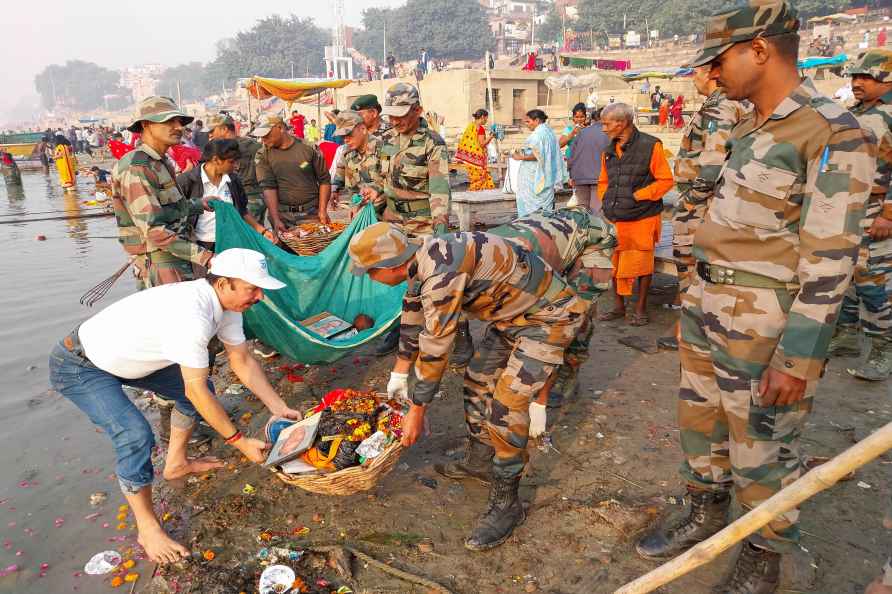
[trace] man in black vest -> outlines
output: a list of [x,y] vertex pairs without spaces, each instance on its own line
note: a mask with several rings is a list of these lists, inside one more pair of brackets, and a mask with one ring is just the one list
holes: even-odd
[[621,319],[626,316],[624,297],[631,296],[635,280],[639,278],[639,294],[636,310],[630,317],[629,325],[642,326],[648,324],[647,297],[654,269],[654,249],[659,240],[661,227],[662,198],[674,185],[673,177],[661,143],[656,137],[640,132],[634,125],[634,114],[631,106],[621,103],[613,103],[604,108],[601,117],[603,131],[611,139],[611,143],[601,156],[601,170],[598,186],[598,195],[602,200],[604,217],[615,225],[618,244],[613,255],[614,272],[615,308],[598,316],[601,321]]

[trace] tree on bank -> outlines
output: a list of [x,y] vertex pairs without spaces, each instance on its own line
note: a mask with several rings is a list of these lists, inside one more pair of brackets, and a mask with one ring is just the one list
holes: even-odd
[[312,19],[292,15],[285,17],[276,15],[259,20],[250,30],[239,32],[234,38],[218,41],[216,59],[208,65],[205,74],[206,84],[216,90],[224,84],[231,88],[237,79],[257,75],[279,78],[290,78],[293,70],[296,77],[306,76],[308,70],[310,76],[324,76],[324,46],[330,43],[330,32],[317,26]]
[[354,46],[362,53],[379,61],[383,59],[383,39],[386,19],[387,51],[401,61],[418,58],[421,48],[426,48],[434,59],[467,60],[481,59],[486,51],[494,48],[494,41],[486,13],[478,0],[409,0],[404,6],[394,9],[368,9],[363,12],[363,29],[354,33]]
[[162,74],[156,86],[156,93],[175,98],[181,97],[183,101],[194,101],[201,100],[209,95],[221,92],[222,88],[219,84],[215,87],[208,78],[208,70],[201,62],[192,62],[166,69]]
[[35,78],[34,83],[44,108],[52,109],[59,105],[81,110],[90,110],[105,106],[105,96],[112,96],[129,99],[131,93],[119,86],[120,75],[116,72],[93,63],[76,60],[71,60],[62,65],[55,64],[45,67]]

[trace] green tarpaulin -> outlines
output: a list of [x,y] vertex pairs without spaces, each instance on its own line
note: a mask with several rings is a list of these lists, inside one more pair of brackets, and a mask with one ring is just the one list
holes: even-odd
[[[383,334],[399,320],[405,284],[393,287],[374,282],[366,275],[356,276],[351,273],[347,247],[351,238],[365,227],[377,222],[373,208],[369,204],[357,215],[347,229],[317,256],[301,257],[286,252],[259,235],[245,223],[230,204],[212,200],[216,216],[216,252],[237,247],[259,251],[267,257],[270,274],[287,284],[286,288],[276,291],[266,291],[264,299],[244,314],[246,332],[294,360],[309,364],[329,363],[338,359],[357,347]],[[340,341],[325,339],[303,328],[298,322],[327,311],[351,323],[360,312],[369,316],[375,321],[374,327],[363,331],[351,338]]]

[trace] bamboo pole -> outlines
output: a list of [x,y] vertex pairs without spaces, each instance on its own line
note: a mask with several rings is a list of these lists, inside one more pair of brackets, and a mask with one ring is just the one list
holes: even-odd
[[803,476],[710,538],[696,545],[681,555],[618,589],[614,594],[646,594],[709,562],[744,538],[755,532],[779,515],[795,507],[815,494],[830,487],[854,470],[868,463],[892,448],[892,423],[889,423],[858,443]]

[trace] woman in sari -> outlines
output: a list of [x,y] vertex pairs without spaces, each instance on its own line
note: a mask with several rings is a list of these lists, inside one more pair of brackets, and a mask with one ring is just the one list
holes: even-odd
[[473,115],[474,121],[467,126],[462,135],[454,158],[463,165],[467,172],[469,179],[469,191],[476,191],[494,189],[495,185],[487,167],[488,157],[486,148],[493,136],[486,133],[486,125],[488,118],[488,112],[484,109],[478,109]]
[[54,158],[61,185],[66,190],[73,189],[76,184],[77,166],[78,168],[77,160],[71,150],[71,143],[59,134],[56,138],[57,144],[54,153]]
[[658,123],[660,131],[666,130],[668,124],[669,116],[670,104],[668,98],[664,97],[660,103],[658,114]]
[[526,113],[525,124],[533,133],[527,138],[524,147],[512,153],[512,158],[521,161],[516,192],[518,217],[524,217],[539,210],[554,210],[554,199],[555,185],[563,180],[562,170],[563,164],[558,139],[547,123],[547,116],[542,110],[534,109]]
[[672,128],[676,129],[680,129],[684,127],[684,122],[682,114],[684,103],[684,99],[683,95],[679,95],[673,103],[670,109],[670,115],[672,119]]

